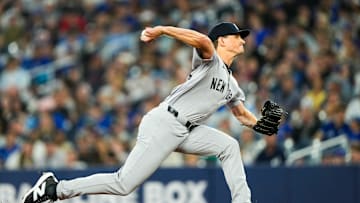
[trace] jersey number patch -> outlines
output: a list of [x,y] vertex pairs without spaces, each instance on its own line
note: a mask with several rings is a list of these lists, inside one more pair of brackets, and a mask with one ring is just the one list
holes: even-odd
[[229,88],[227,92],[227,94],[225,98],[227,101],[231,99],[232,97],[233,96],[231,91],[230,88]]

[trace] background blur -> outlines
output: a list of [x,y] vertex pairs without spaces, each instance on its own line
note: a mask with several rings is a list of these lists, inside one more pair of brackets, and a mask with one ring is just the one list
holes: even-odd
[[[231,68],[240,86],[246,93],[246,106],[258,116],[260,108],[266,99],[273,99],[288,111],[289,115],[284,121],[277,136],[266,137],[241,126],[225,108],[221,108],[208,120],[208,124],[225,132],[239,140],[245,166],[339,166],[358,165],[360,160],[360,3],[355,0],[278,0],[274,1],[246,0],[199,0],[195,1],[177,0],[170,1],[162,0],[0,0],[0,170],[84,169],[96,167],[121,167],[136,140],[137,127],[142,116],[165,98],[174,86],[184,81],[190,69],[192,49],[170,38],[162,37],[152,43],[144,44],[138,40],[140,32],[145,26],[170,25],[193,29],[205,33],[218,21],[230,21],[253,31],[246,39],[246,53],[233,63]],[[172,153],[161,167],[188,167],[203,168],[220,166],[215,157],[201,157]]]
[[[256,116],[266,99],[273,99],[290,113],[282,124],[277,136],[263,136],[241,126],[226,108],[221,108],[207,121],[208,125],[217,128],[238,139],[254,202],[279,203],[345,202],[360,203],[360,99],[360,4],[358,0],[274,0],[270,1],[246,0],[79,0],[0,0],[0,203],[19,203],[21,197],[37,179],[40,171],[53,170],[59,179],[68,179],[91,174],[96,172],[117,170],[125,161],[136,140],[137,127],[143,115],[167,96],[172,88],[185,80],[190,70],[192,48],[170,38],[162,37],[149,44],[140,43],[139,37],[141,30],[147,26],[170,25],[193,29],[205,33],[218,21],[230,21],[252,30],[251,35],[246,38],[246,53],[233,63],[231,68],[240,86],[246,93],[246,105]],[[217,203],[230,202],[230,195],[216,157],[201,157],[172,153],[157,172],[128,197],[110,196],[93,196],[68,200],[63,203],[136,203]]]

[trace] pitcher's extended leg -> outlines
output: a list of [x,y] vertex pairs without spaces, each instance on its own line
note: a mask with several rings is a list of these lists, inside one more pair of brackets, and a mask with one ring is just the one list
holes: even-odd
[[155,143],[145,143],[139,140],[130,155],[124,166],[114,173],[100,173],[67,181],[60,181],[57,187],[57,195],[59,199],[65,199],[87,194],[108,194],[127,195],[137,187],[145,179],[154,172],[161,162],[163,158],[159,155],[166,157],[166,153],[160,154],[161,153],[154,154]]
[[186,132],[186,128],[176,121],[171,115],[167,117],[168,112],[164,112],[164,119],[150,118],[154,115],[148,115],[144,117],[139,129],[138,142],[130,154],[123,167],[119,169],[116,173],[111,173],[97,174],[86,177],[79,178],[67,181],[60,181],[57,187],[57,195],[59,199],[65,199],[86,194],[107,194],[126,195],[130,193],[156,170],[164,159],[185,139],[185,136],[179,136],[179,131],[183,131]]

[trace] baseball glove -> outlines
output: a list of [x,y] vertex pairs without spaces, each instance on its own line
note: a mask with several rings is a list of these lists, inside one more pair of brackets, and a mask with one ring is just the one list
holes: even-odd
[[278,132],[278,128],[280,124],[282,117],[287,114],[287,112],[274,102],[269,100],[267,100],[264,104],[261,110],[261,114],[262,116],[257,122],[255,126],[253,126],[253,129],[257,132],[271,136],[272,135],[277,133]]

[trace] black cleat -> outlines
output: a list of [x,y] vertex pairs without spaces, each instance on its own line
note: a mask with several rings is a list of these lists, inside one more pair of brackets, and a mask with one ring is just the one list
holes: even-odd
[[22,199],[22,203],[40,203],[46,201],[52,202],[57,200],[56,189],[57,183],[58,185],[58,181],[52,172],[46,172],[41,176],[33,187],[24,195]]

